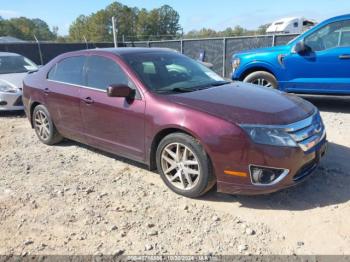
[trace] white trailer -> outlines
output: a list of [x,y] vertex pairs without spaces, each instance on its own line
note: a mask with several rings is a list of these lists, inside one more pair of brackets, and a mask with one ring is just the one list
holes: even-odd
[[274,22],[267,28],[266,32],[269,34],[300,34],[305,31],[316,25],[317,23],[315,20],[307,19],[303,17],[291,17],[289,18],[284,18]]

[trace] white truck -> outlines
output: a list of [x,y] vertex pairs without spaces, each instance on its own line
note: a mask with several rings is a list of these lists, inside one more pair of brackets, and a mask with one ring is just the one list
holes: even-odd
[[309,29],[317,24],[316,20],[307,19],[303,17],[291,17],[287,18],[284,18],[274,22],[266,29],[267,34],[300,34]]

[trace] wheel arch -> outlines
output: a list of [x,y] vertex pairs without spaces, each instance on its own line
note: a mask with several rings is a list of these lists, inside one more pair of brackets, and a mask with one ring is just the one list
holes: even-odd
[[32,102],[30,106],[29,115],[31,125],[32,129],[34,127],[33,122],[33,114],[35,107],[38,107],[36,106],[41,105],[41,103],[36,101],[35,101],[33,102]]
[[269,63],[261,63],[256,62],[252,63],[243,70],[238,79],[239,81],[243,81],[249,74],[259,71],[264,71],[271,74],[277,79],[277,75],[274,71],[272,67]]
[[265,66],[259,65],[261,66],[256,66],[258,65],[245,69],[247,70],[243,71],[239,78],[239,81],[243,81],[249,74],[259,71],[263,71],[267,72],[271,74],[277,79],[276,74],[269,68]]
[[175,133],[183,133],[193,137],[194,138],[199,141],[206,153],[211,162],[210,156],[206,147],[201,141],[198,137],[197,135],[183,127],[167,127],[158,131],[154,137],[153,137],[150,148],[149,157],[149,166],[150,170],[155,170],[156,168],[156,152],[159,144],[163,138],[170,134]]

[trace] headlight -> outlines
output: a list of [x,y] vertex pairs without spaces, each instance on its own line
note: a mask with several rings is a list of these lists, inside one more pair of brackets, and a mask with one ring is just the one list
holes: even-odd
[[281,146],[297,147],[296,143],[290,135],[282,129],[257,126],[246,126],[242,125],[241,127],[250,137],[255,143],[268,145]]
[[17,89],[11,86],[6,84],[1,84],[0,82],[0,92],[11,93],[16,93]]
[[241,61],[240,62],[240,58],[236,57],[237,58],[233,58],[232,63],[232,68],[234,72],[239,66]]

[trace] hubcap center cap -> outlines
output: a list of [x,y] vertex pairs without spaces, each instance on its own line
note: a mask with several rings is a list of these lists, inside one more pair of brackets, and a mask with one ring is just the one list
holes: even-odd
[[179,170],[183,170],[184,168],[184,164],[180,162],[176,164],[178,165],[177,166]]

